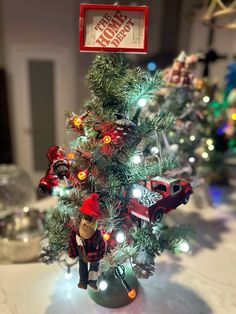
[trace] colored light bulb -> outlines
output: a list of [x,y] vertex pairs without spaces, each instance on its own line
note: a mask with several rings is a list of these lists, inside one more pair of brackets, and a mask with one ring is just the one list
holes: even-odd
[[109,144],[111,141],[112,140],[110,135],[106,135],[103,137],[103,141],[105,144]]
[[111,235],[108,233],[104,233],[102,236],[105,241],[108,241],[110,239]]
[[79,116],[75,116],[73,119],[73,121],[74,125],[79,126],[82,124],[82,120]]
[[232,120],[236,121],[236,111],[234,114],[233,112],[231,116]]
[[75,153],[71,152],[68,152],[66,155],[69,160],[71,160],[75,158]]
[[86,179],[87,175],[85,171],[82,171],[77,174],[78,179],[82,181]]
[[128,291],[128,296],[130,299],[134,299],[135,298],[137,294],[135,290],[136,289],[132,289]]

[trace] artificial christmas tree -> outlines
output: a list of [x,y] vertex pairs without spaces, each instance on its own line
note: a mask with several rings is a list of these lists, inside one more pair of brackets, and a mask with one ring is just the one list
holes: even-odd
[[[171,227],[160,223],[163,215],[183,203],[187,203],[192,190],[188,183],[177,178],[165,179],[165,172],[176,167],[175,156],[158,156],[141,151],[143,139],[153,135],[157,137],[159,133],[171,127],[175,118],[169,113],[156,115],[151,118],[142,116],[141,111],[146,102],[152,98],[160,83],[160,76],[158,72],[152,77],[139,68],[130,68],[126,60],[120,55],[104,55],[95,58],[89,70],[87,79],[92,98],[85,104],[85,112],[81,115],[67,113],[66,125],[68,132],[76,132],[76,139],[70,143],[70,149],[59,148],[49,166],[53,168],[53,174],[58,178],[58,185],[62,181],[65,185],[65,194],[59,197],[59,206],[53,210],[49,219],[46,237],[41,256],[43,261],[50,263],[59,259],[62,254],[68,252],[71,257],[80,257],[80,282],[78,287],[86,289],[88,285],[96,290],[100,288],[99,292],[88,291],[95,301],[105,306],[116,307],[126,304],[135,298],[137,290],[137,282],[130,269],[139,278],[147,278],[152,275],[155,269],[154,258],[166,250],[173,253],[181,251],[181,246],[187,243],[187,238],[191,234],[190,228],[185,226]],[[97,265],[90,265],[91,277],[88,273],[87,262],[95,262]],[[118,293],[123,296],[118,302],[114,301]],[[98,266],[101,274],[96,285]]]
[[[173,62],[171,66],[163,71],[163,79],[160,87],[156,93],[156,99],[150,103],[145,110],[146,116],[153,115],[159,112],[167,113],[172,111],[176,118],[174,125],[166,131],[162,132],[159,141],[163,143],[163,152],[174,153],[182,168],[171,172],[170,175],[176,173],[192,181],[193,185],[198,185],[198,168],[202,161],[202,156],[197,154],[197,150],[203,137],[205,137],[204,118],[203,112],[206,105],[204,96],[205,94],[205,82],[201,79],[194,78],[192,69],[198,58],[197,54],[188,56],[182,51]],[[147,146],[153,146],[155,139],[153,136],[153,141],[149,140],[146,142]]]

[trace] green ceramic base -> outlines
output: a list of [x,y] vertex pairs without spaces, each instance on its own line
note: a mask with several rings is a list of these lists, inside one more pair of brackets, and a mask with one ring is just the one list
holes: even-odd
[[[121,281],[121,280],[116,278],[113,273],[105,275],[105,279],[109,285],[105,291],[98,290],[97,292],[90,288],[88,288],[88,293],[90,297],[94,300],[94,302],[102,306],[110,308],[118,308],[126,305],[130,303],[136,299],[130,299],[128,296],[127,291]],[[133,272],[131,268],[126,266],[125,269],[125,279],[130,287],[136,290],[136,294],[138,291],[139,283]],[[103,278],[99,277],[98,283]]]

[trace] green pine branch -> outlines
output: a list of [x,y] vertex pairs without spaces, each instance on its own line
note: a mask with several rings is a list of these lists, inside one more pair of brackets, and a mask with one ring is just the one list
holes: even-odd
[[56,260],[62,252],[67,252],[68,248],[69,230],[68,222],[69,223],[71,218],[70,213],[67,208],[61,208],[59,205],[58,207],[51,209],[48,214],[46,225],[46,231],[45,236],[48,240],[48,247],[50,248],[50,252],[52,252],[55,260]]
[[161,77],[159,72],[157,72],[152,76],[148,73],[144,71],[139,67],[129,68],[127,61],[123,55],[118,54],[110,55],[110,56],[103,54],[104,55],[97,56],[89,69],[87,79],[89,87],[93,97],[89,105],[97,114],[100,111],[101,105],[106,108],[112,107],[113,110],[120,113],[127,113],[128,109],[133,106],[137,106],[137,102],[141,97],[150,98],[160,85]]
[[162,113],[161,113],[152,118],[143,118],[141,121],[139,126],[138,127],[138,131],[142,137],[145,136],[151,136],[149,135],[155,132],[159,133],[160,132],[169,129],[174,126],[175,121],[175,117],[170,113],[167,115],[166,116]]
[[162,175],[168,170],[170,170],[177,167],[178,166],[178,162],[175,156],[171,155],[170,155],[160,160],[162,161],[154,160],[156,161],[142,162],[139,164],[135,165],[131,163],[130,162],[129,167],[127,170],[130,172],[127,175],[129,183],[132,184],[138,181],[138,180],[142,180],[147,178],[151,178],[157,176]]

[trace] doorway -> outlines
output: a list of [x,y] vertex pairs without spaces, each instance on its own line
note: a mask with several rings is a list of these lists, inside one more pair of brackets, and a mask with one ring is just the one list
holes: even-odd
[[16,46],[12,51],[11,60],[11,85],[12,89],[11,110],[11,123],[14,160],[17,165],[28,172],[36,185],[41,177],[45,174],[48,162],[46,157],[47,149],[53,145],[62,145],[65,141],[66,137],[64,125],[65,121],[64,114],[66,110],[75,110],[75,89],[73,92],[73,81],[74,77],[73,66],[73,58],[65,48],[26,46]]

